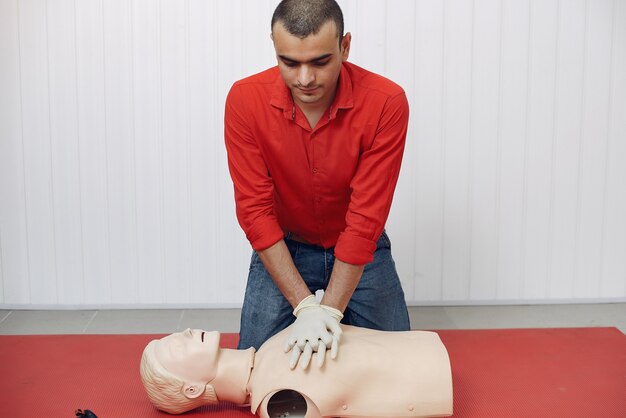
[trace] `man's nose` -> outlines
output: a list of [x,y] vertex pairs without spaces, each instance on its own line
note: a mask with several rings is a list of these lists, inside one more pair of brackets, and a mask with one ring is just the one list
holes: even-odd
[[315,76],[314,72],[310,67],[306,65],[302,65],[299,72],[298,77],[298,82],[301,86],[306,87],[307,87],[313,84],[315,80]]

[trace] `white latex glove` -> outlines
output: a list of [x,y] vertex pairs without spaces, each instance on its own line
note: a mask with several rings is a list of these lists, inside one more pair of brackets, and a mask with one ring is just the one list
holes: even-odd
[[311,359],[313,352],[317,352],[317,365],[321,368],[325,359],[326,349],[330,346],[332,360],[337,357],[339,344],[342,333],[339,323],[343,316],[341,312],[331,307],[319,304],[314,295],[310,295],[299,303],[293,313],[297,318],[293,325],[284,349],[286,353],[292,350],[289,366],[293,370],[300,360],[301,369],[306,369]]

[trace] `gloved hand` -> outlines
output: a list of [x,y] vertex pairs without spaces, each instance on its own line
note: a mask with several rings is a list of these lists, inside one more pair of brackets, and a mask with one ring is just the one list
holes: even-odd
[[295,368],[299,359],[301,368],[306,369],[311,359],[313,352],[317,352],[317,364],[319,368],[323,365],[327,348],[331,346],[331,358],[336,359],[338,352],[339,344],[342,333],[339,322],[343,317],[342,313],[336,309],[318,303],[314,295],[310,295],[298,304],[293,313],[297,318],[293,325],[284,349],[285,353],[292,351],[289,365],[291,369]]

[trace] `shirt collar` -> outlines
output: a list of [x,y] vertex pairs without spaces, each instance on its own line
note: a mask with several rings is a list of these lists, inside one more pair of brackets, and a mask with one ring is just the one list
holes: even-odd
[[[352,83],[346,63],[342,63],[338,83],[337,93],[333,102],[330,108],[330,118],[335,119],[338,109],[348,109],[354,106]],[[292,119],[295,105],[290,90],[285,83],[278,70],[276,79],[274,83],[273,91],[270,104],[276,107],[283,109],[283,113],[286,118]]]

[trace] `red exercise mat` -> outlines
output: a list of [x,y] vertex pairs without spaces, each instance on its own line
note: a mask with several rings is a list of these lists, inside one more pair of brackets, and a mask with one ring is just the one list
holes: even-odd
[[[438,331],[450,355],[453,376],[455,417],[607,417],[626,418],[626,336],[615,328],[572,328],[568,329],[457,330]],[[132,418],[169,416],[155,410],[145,396],[138,372],[141,352],[154,335],[52,335],[48,336],[0,336],[0,417],[32,417],[72,418],[76,409],[90,409],[100,418]],[[247,408],[229,404],[222,404],[187,413],[183,416],[222,417],[253,417]],[[236,347],[237,334],[222,334],[222,347]]]

